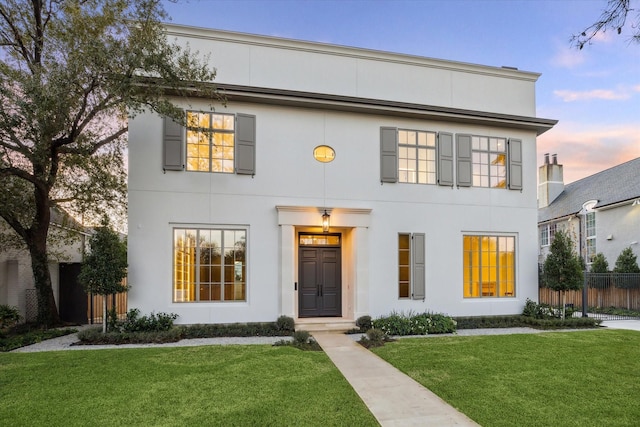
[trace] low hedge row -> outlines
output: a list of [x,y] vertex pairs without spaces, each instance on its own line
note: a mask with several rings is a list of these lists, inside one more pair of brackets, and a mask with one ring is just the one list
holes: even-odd
[[539,329],[563,329],[586,328],[594,328],[599,326],[602,321],[600,319],[577,317],[565,318],[567,319],[551,318],[540,319],[521,315],[513,315],[509,316],[487,316],[465,317],[456,317],[457,325],[458,329],[500,328],[527,327],[531,327]]
[[42,329],[38,327],[27,324],[22,324],[11,328],[0,330],[0,352],[8,352],[18,348],[30,345],[50,339],[71,334],[77,332],[77,329]]
[[229,337],[248,337],[263,336],[267,337],[290,336],[294,333],[294,319],[282,315],[276,322],[250,323],[218,324],[203,324],[171,326],[167,329],[163,327],[155,330],[142,330],[128,331],[121,328],[103,334],[100,328],[92,328],[84,330],[78,333],[79,345],[114,344],[155,343],[164,343],[175,342],[183,339]]

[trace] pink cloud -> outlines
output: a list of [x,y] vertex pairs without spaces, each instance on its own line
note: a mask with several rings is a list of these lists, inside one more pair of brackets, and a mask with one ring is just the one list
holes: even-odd
[[640,156],[640,124],[632,124],[613,126],[603,126],[596,129],[577,123],[559,123],[558,125],[538,138],[538,165],[543,163],[545,153],[558,154],[558,163],[564,164],[564,183],[569,183],[625,162]]
[[[553,92],[555,96],[560,98],[565,102],[582,101],[594,99],[607,100],[623,100],[631,98],[631,94],[623,89],[615,90],[594,89],[589,91],[556,90]],[[637,89],[633,87],[633,91],[637,91]]]

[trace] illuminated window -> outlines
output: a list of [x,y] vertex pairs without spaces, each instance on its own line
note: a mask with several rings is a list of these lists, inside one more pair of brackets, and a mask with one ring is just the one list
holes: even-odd
[[473,186],[479,187],[506,188],[506,138],[472,136],[472,164]]
[[235,128],[235,115],[204,112],[187,112],[187,171],[196,171],[234,173]]
[[176,228],[174,234],[173,298],[173,302],[222,301],[246,301],[246,230],[230,229],[198,229]]
[[425,233],[400,233],[398,236],[398,293],[399,298],[425,299]]
[[464,235],[463,240],[463,294],[465,298],[500,297],[515,297],[515,236],[492,236]]
[[411,258],[410,243],[410,234],[399,234],[398,251],[399,256],[398,261],[399,298],[410,298],[410,285],[411,267],[410,262]]
[[399,130],[398,133],[398,182],[410,183],[436,184],[436,133],[432,132],[405,130]]

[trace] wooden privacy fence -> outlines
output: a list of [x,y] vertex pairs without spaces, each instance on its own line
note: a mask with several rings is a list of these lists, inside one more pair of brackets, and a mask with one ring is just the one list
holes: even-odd
[[111,295],[104,297],[100,295],[88,295],[87,317],[90,324],[103,323],[103,302],[104,298],[107,298],[107,309],[109,312],[115,304],[117,316],[119,320],[124,320],[128,311],[127,300],[127,293],[120,293]]
[[[594,273],[584,272],[583,289],[576,291],[566,291],[566,304],[579,311],[586,313],[589,317],[626,318],[640,317],[640,273]],[[545,287],[541,284],[539,291],[539,302],[555,306],[562,306],[562,293]],[[626,311],[638,313],[626,313]]]

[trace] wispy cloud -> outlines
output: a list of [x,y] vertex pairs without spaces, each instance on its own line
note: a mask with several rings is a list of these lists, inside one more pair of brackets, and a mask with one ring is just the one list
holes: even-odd
[[596,128],[584,123],[561,123],[538,138],[538,163],[542,165],[544,153],[558,154],[558,162],[564,165],[564,180],[566,184],[633,159],[640,157],[640,124],[627,124],[604,126]]
[[583,101],[596,99],[603,100],[622,100],[629,99],[633,93],[638,91],[637,86],[629,90],[625,89],[610,90],[608,89],[595,89],[587,91],[556,90],[553,91],[554,95],[560,98],[565,102]]
[[557,51],[555,55],[552,58],[551,62],[553,66],[564,68],[574,68],[584,63],[586,57],[586,53],[575,48],[565,46],[558,44]]

